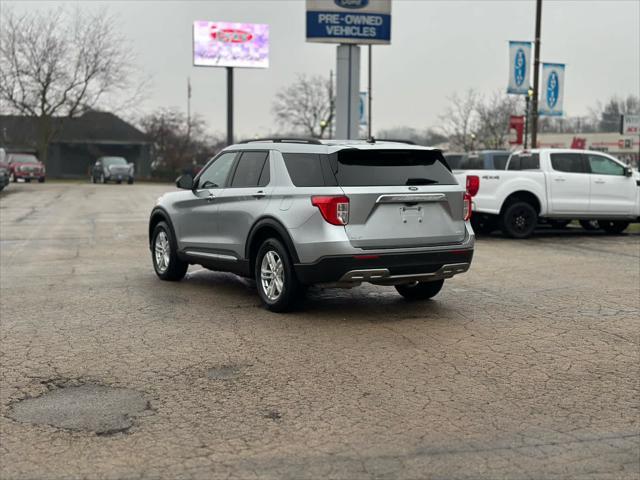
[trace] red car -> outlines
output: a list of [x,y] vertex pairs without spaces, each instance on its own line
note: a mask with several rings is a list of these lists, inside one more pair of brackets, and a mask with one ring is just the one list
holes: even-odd
[[25,180],[25,182],[29,182],[33,179],[37,179],[42,184],[45,180],[45,168],[42,162],[39,161],[35,155],[22,153],[12,153],[8,155],[9,172],[10,180],[13,182],[17,182],[20,178]]

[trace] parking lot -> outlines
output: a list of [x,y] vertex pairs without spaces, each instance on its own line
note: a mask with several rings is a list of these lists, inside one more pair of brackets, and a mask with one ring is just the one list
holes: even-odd
[[[448,281],[434,301],[407,304],[392,288],[366,286],[351,290],[312,290],[302,309],[282,316],[263,310],[251,282],[192,266],[184,282],[160,282],[153,273],[147,241],[147,216],[157,197],[171,185],[93,185],[86,183],[13,184],[0,194],[0,355],[0,478],[339,478],[638,478],[640,466],[639,400],[640,234],[613,236],[581,231],[542,231],[531,240],[515,241],[496,236],[479,239],[471,271]],[[44,394],[61,394],[86,414],[73,417],[56,409],[46,415],[20,405]],[[102,392],[120,392],[132,400],[115,413],[97,400]],[[97,411],[105,422],[96,424],[84,418]],[[55,427],[62,417],[72,429]]]

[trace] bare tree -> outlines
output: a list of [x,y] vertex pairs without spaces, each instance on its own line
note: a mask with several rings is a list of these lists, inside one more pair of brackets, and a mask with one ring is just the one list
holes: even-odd
[[431,146],[441,143],[446,142],[447,138],[433,129],[428,129],[421,131],[408,126],[399,126],[381,130],[377,132],[376,138],[394,140],[405,140],[413,142],[418,145]]
[[523,102],[520,97],[505,94],[501,92],[497,92],[487,99],[483,98],[476,102],[477,124],[476,139],[478,144],[488,149],[501,149],[507,146],[509,134],[509,121],[511,115],[523,114],[523,106],[518,104]]
[[445,111],[445,113],[439,117],[441,122],[440,128],[444,134],[448,137],[451,149],[460,149],[464,151],[468,151],[474,149],[475,138],[477,126],[477,120],[476,109],[478,101],[478,95],[473,89],[469,89],[462,98],[456,94],[449,98],[450,104]]
[[202,165],[220,149],[225,146],[226,140],[221,137],[211,136],[206,133],[206,124],[201,117],[193,116],[189,119],[180,111],[174,108],[164,108],[143,116],[138,122],[141,128],[147,135],[152,142],[154,158],[153,164],[155,172],[161,172],[161,176],[171,177],[181,170],[192,168],[193,164]]
[[295,82],[278,92],[272,106],[272,111],[278,123],[284,127],[302,131],[307,135],[314,138],[321,138],[327,133],[333,119],[334,113],[332,93],[332,86],[330,80],[319,76],[308,77],[300,74]]
[[85,14],[80,9],[71,10],[63,8],[42,12],[33,11],[19,15],[4,6],[0,22],[0,106],[3,111],[9,111],[39,119],[37,145],[41,160],[46,161],[48,145],[55,133],[54,126],[62,122],[53,122],[53,117],[74,117],[103,105],[121,109],[139,99],[142,86],[136,79],[133,58],[123,39],[114,31],[115,19],[104,11],[93,14]]

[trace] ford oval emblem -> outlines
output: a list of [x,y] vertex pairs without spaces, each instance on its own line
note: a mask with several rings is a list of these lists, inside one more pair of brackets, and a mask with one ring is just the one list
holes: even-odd
[[412,186],[411,187],[410,185],[409,190],[413,191],[417,191],[418,189],[418,187]]
[[546,101],[549,108],[554,108],[558,101],[559,89],[559,81],[557,73],[555,70],[552,70],[548,78],[547,82],[546,97]]
[[212,39],[222,42],[227,43],[244,43],[253,40],[253,34],[244,30],[227,28],[219,30],[218,31],[214,25],[210,35]]
[[526,57],[523,49],[519,48],[515,54],[514,65],[514,75],[515,81],[517,86],[521,86],[525,80],[526,74]]
[[334,3],[339,7],[351,9],[358,9],[366,7],[369,3],[369,0],[334,0]]

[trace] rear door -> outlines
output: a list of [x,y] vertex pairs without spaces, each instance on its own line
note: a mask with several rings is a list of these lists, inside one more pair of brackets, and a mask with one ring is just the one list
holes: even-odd
[[270,169],[269,152],[265,150],[259,151],[245,151],[240,155],[228,186],[218,197],[219,208],[217,214],[219,229],[217,237],[217,243],[214,247],[222,252],[226,252],[237,258],[243,258],[245,244],[250,230],[254,223],[265,211],[269,198]]
[[548,189],[550,196],[550,214],[572,214],[587,215],[589,211],[590,181],[586,161],[582,153],[550,153],[551,169],[548,174]]
[[465,239],[465,223],[463,219],[463,196],[464,192],[442,160],[442,154],[438,151],[411,149],[370,149],[344,149],[330,156],[330,162],[338,184],[350,200],[349,221],[345,228],[352,246],[366,249],[419,247],[460,243]]

